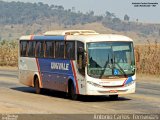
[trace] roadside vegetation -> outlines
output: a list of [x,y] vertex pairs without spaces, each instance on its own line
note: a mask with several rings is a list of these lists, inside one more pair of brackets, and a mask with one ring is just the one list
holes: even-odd
[[17,41],[10,41],[2,40],[4,41],[0,41],[0,66],[10,66],[17,67],[18,63],[18,46]]
[[158,42],[156,40],[154,44],[151,44],[148,40],[148,44],[142,45],[136,45],[136,47],[135,48],[138,53],[140,58],[139,62],[137,62],[137,69],[138,73],[148,74],[153,75],[160,75],[160,44],[156,43]]

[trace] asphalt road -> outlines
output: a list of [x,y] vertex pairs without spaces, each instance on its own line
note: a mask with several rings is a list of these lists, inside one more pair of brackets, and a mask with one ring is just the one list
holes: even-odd
[[0,70],[0,77],[10,77],[17,78],[18,76],[18,71],[12,70]]
[[[136,93],[134,94],[124,95],[120,95],[120,96],[118,100],[112,100],[107,96],[81,96],[81,97],[79,101],[75,101],[68,99],[64,93],[53,91],[45,90],[42,94],[38,95],[34,93],[34,88],[31,88],[23,85],[18,82],[17,76],[18,72],[16,71],[6,71],[8,70],[2,71],[0,69],[0,113],[10,113],[15,114],[13,113],[36,114],[66,114],[64,115],[58,115],[58,118],[61,117],[66,118],[65,115],[68,114],[125,114],[134,114],[138,113],[143,114],[158,113],[160,114],[160,83],[152,83],[152,80],[147,80],[151,82],[139,82],[140,77],[139,79],[138,77],[137,82]],[[78,118],[80,119],[79,116],[73,116]],[[72,119],[74,117],[72,116],[71,116]]]

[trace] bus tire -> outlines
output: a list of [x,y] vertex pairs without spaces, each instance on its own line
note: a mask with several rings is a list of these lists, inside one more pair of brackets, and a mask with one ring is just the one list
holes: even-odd
[[76,94],[76,90],[74,86],[74,83],[73,82],[69,82],[69,95],[70,99],[75,100],[79,99],[78,98],[78,95]]
[[77,100],[78,99],[78,95],[76,94],[76,90],[72,81],[71,88],[71,99],[73,100]]
[[113,100],[117,100],[118,99],[118,95],[109,95],[110,99]]
[[40,94],[41,93],[41,89],[39,84],[39,80],[37,76],[34,81],[34,85],[35,91],[36,94]]

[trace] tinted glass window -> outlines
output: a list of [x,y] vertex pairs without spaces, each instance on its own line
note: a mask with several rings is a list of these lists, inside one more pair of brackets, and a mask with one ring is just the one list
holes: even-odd
[[66,59],[70,59],[74,60],[75,58],[75,42],[66,42],[66,46],[65,49],[66,47],[65,53],[65,57]]
[[36,45],[36,57],[44,57],[44,42],[37,42]]
[[34,41],[29,41],[28,46],[28,56],[30,57],[34,57],[35,55],[35,48],[36,42]]
[[55,55],[56,58],[64,58],[64,42],[60,41],[62,42],[57,41],[59,42],[56,42]]
[[47,41],[46,44],[46,46],[45,57],[52,58],[54,57],[54,42]]
[[21,41],[20,44],[20,54],[23,58],[24,57],[26,56],[27,46],[27,41]]

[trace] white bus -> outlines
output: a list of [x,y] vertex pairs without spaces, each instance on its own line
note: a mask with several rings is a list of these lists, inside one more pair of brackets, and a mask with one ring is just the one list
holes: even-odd
[[118,98],[118,95],[123,94],[135,93],[135,81],[136,77],[135,70],[135,62],[133,40],[125,36],[112,34],[99,34],[94,31],[90,30],[58,30],[56,31],[49,31],[42,35],[36,35],[22,36],[19,42],[20,46],[19,49],[19,78],[20,82],[28,86],[35,87],[36,89],[36,93],[40,93],[42,88],[50,89],[60,91],[66,92],[73,99],[77,99],[78,95],[108,95],[112,98]]

